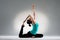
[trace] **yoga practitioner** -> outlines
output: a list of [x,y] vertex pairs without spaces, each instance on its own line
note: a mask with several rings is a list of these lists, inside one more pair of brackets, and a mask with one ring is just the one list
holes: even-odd
[[[43,34],[37,34],[38,29],[39,25],[36,21],[35,18],[35,16],[34,5],[32,5],[33,13],[34,18],[30,15],[27,16],[27,17],[23,22],[19,35],[19,37],[25,38],[30,37],[41,37],[39,38],[43,37]],[[24,23],[26,22],[27,20],[27,25],[28,23],[30,27],[32,23],[32,30],[30,30],[27,34],[23,34]]]

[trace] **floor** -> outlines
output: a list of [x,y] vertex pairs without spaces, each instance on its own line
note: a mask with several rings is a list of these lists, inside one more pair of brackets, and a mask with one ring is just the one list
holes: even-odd
[[20,38],[17,36],[0,36],[0,40],[60,40],[60,36],[45,36],[42,38]]

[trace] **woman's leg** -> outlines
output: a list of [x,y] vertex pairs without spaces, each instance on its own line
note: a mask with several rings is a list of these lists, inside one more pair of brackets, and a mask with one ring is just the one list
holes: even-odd
[[19,37],[22,37],[23,33],[23,29],[24,25],[22,25],[21,30],[19,34]]
[[31,36],[29,32],[27,34],[23,34],[23,29],[24,25],[22,25],[19,35],[19,37],[26,38],[26,37],[30,37]]

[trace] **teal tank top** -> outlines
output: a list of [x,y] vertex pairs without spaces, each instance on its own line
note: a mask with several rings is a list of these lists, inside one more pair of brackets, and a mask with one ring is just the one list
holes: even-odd
[[31,32],[30,30],[31,34],[36,35],[36,32],[37,34],[39,24],[37,23],[33,24],[32,23],[32,28]]

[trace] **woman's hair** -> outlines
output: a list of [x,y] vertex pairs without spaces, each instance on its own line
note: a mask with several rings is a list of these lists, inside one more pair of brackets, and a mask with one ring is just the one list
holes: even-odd
[[27,20],[27,23],[30,27],[32,23],[32,22],[31,18]]

